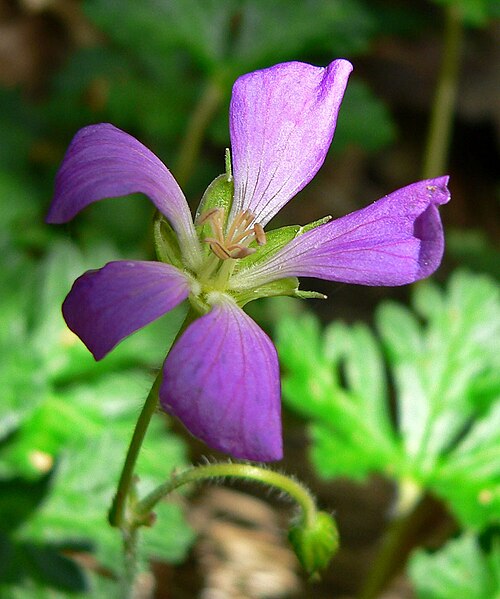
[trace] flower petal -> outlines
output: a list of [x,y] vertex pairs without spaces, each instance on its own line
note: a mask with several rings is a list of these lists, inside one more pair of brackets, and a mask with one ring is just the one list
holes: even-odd
[[198,243],[189,207],[180,188],[172,175],[160,159],[135,138],[110,124],[105,123],[83,127],[74,137],[68,149],[56,177],[54,197],[46,220],[50,223],[63,223],[72,219],[77,213],[90,204],[105,198],[115,197],[140,192],[148,196],[160,212],[166,216],[181,239],[196,248]]
[[357,284],[397,286],[410,283],[432,274],[440,264],[444,248],[443,231],[437,205],[449,202],[450,196],[447,186],[448,176],[415,183],[398,190],[367,207],[313,229],[293,240],[266,262],[238,273],[232,280],[235,289],[253,288],[267,282],[290,276],[304,276]]
[[63,304],[63,314],[69,328],[81,339],[97,360],[101,359],[122,340],[130,334],[146,325],[172,309],[188,297],[190,289],[189,281],[182,273],[171,265],[154,262],[132,261],[119,261],[106,264],[103,268],[86,272],[74,282],[73,286]]
[[322,165],[333,138],[339,109],[352,66],[347,60],[338,59],[325,68],[298,62],[284,63],[240,77],[234,84],[230,108],[230,126],[235,193],[232,211],[232,217],[246,208],[256,215],[256,220],[264,226],[280,209],[310,181]]
[[229,299],[214,305],[210,312],[193,322],[174,346],[165,361],[162,385],[160,391],[160,401],[166,411],[178,417],[191,433],[212,447],[238,458],[260,461],[281,460],[282,450],[280,407],[280,384],[277,354],[271,341],[255,322]]

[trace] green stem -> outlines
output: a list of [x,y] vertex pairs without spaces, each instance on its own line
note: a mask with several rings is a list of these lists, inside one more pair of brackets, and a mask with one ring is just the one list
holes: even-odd
[[[126,512],[127,500],[131,490],[133,482],[133,476],[136,462],[150,422],[153,415],[157,408],[158,402],[158,392],[161,384],[162,376],[162,371],[161,369],[153,384],[137,421],[129,447],[119,481],[116,493],[108,517],[110,524],[115,527],[122,528],[129,526]],[[190,309],[171,346],[173,346],[193,320],[199,315]]]
[[392,578],[404,564],[414,545],[415,537],[422,528],[424,523],[428,518],[431,501],[426,496],[418,501],[415,506],[409,513],[395,518],[384,535],[381,548],[376,558],[375,563],[370,569],[369,573],[356,599],[376,599]]
[[[137,522],[134,506],[136,502],[134,483],[134,471],[139,453],[152,417],[158,407],[158,393],[162,378],[162,371],[161,369],[153,384],[142,409],[135,427],[122,470],[114,499],[108,515],[108,519],[111,525],[120,529],[122,534],[124,555],[124,569],[120,585],[121,596],[127,598],[131,596],[137,568],[137,554],[138,526],[146,522]],[[197,316],[194,311],[190,309],[172,344],[172,346]]]
[[268,469],[247,464],[235,463],[217,463],[194,467],[179,474],[175,474],[172,479],[161,485],[136,504],[135,509],[136,516],[140,522],[145,520],[159,501],[177,488],[185,484],[196,482],[207,479],[233,477],[256,481],[276,488],[292,497],[302,509],[305,524],[312,526],[316,519],[317,511],[314,499],[306,488],[298,482],[286,476]]
[[183,187],[190,176],[194,167],[201,145],[204,135],[209,124],[220,105],[224,95],[223,90],[223,86],[216,77],[212,77],[207,83],[193,111],[184,137],[179,151],[179,155],[175,171],[176,178],[180,186]]
[[450,5],[446,10],[445,34],[443,56],[432,111],[424,159],[423,178],[432,178],[443,174],[446,169],[448,151],[450,143],[453,116],[456,98],[463,33],[462,21],[460,11],[456,6]]
[[122,531],[124,554],[124,574],[120,581],[120,598],[127,599],[134,597],[134,585],[136,573],[137,555],[137,543],[138,531],[137,527],[132,527],[130,530]]
[[146,433],[151,419],[157,407],[158,401],[158,393],[162,376],[161,370],[153,384],[145,402],[135,427],[120,477],[116,493],[108,517],[110,524],[115,527],[121,528],[126,527],[127,523],[126,511],[127,501],[132,484],[135,465]]

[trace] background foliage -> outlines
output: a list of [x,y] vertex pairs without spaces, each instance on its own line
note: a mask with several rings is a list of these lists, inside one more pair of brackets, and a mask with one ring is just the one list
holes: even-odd
[[[343,476],[361,483],[378,472],[398,486],[397,513],[404,514],[422,495],[431,494],[444,501],[462,534],[431,554],[420,548],[410,560],[409,574],[419,597],[438,599],[461,595],[487,599],[500,591],[498,528],[500,508],[498,366],[498,253],[491,241],[499,227],[493,216],[498,208],[498,118],[491,92],[496,53],[490,49],[497,31],[498,3],[491,0],[442,0],[424,3],[354,0],[231,0],[32,2],[0,2],[0,252],[0,389],[0,596],[12,597],[110,596],[119,558],[120,539],[106,524],[106,515],[129,437],[148,387],[183,317],[181,308],[129,339],[98,364],[63,324],[60,304],[75,277],[114,258],[152,258],[149,204],[142,199],[114,200],[91,207],[66,227],[49,227],[42,222],[52,194],[54,175],[70,139],[81,126],[108,120],[141,139],[170,166],[195,205],[207,185],[223,168],[224,148],[229,144],[227,115],[232,83],[238,75],[288,59],[324,64],[341,55],[352,60],[356,68],[345,98],[332,151],[317,181],[288,209],[287,222],[308,222],[328,212],[339,216],[419,177],[423,140],[440,56],[443,6],[460,11],[467,30],[464,58],[466,86],[460,96],[450,167],[454,200],[443,212],[447,227],[448,257],[438,276],[443,280],[454,267],[465,265],[476,272],[458,271],[444,284],[427,283],[415,288],[409,308],[404,292],[329,287],[333,302],[312,304],[316,317],[294,304],[264,305],[256,315],[275,329],[283,365],[286,406],[308,423],[312,469],[329,482]],[[198,447],[159,416],[150,431],[139,466],[141,488],[149,488],[198,455]],[[142,559],[178,563],[185,559],[194,538],[178,499],[160,506],[157,524],[143,535]],[[353,592],[349,581],[326,581],[344,592]],[[198,117],[202,129],[192,128]]]

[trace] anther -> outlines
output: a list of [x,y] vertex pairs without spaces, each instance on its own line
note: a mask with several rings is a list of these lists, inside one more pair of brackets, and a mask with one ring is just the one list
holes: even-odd
[[238,259],[243,258],[252,254],[256,252],[256,248],[250,248],[243,245],[238,244],[234,244],[227,248],[229,250],[231,258]]
[[226,260],[232,257],[231,253],[215,238],[205,238],[204,241],[209,244],[211,249],[218,258],[222,260]]
[[261,246],[266,244],[266,235],[263,228],[259,223],[255,223],[253,227],[253,230],[257,244]]
[[220,208],[215,207],[211,209],[199,215],[199,216],[196,223],[198,225],[202,225],[206,223],[208,221],[213,219],[213,216],[220,212]]

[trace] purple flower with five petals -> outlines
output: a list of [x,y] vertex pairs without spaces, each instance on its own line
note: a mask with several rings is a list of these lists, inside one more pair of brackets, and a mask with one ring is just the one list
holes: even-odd
[[367,285],[404,285],[430,275],[441,262],[444,240],[437,206],[448,201],[447,176],[419,182],[400,189],[363,209],[336,220],[325,219],[304,227],[294,226],[263,232],[271,218],[312,179],[322,164],[331,143],[343,94],[352,68],[350,62],[340,59],[323,68],[296,62],[286,63],[242,76],[234,84],[230,108],[232,166],[208,188],[194,222],[181,189],[165,165],[139,141],[108,123],[84,127],[73,139],[56,178],[55,195],[47,219],[51,223],[67,222],[86,206],[100,199],[141,192],[150,197],[160,215],[157,239],[159,262],[115,261],[77,278],[62,307],[65,320],[98,360],[127,336],[188,299],[195,317],[171,349],[165,361],[159,395],[162,408],[181,419],[190,432],[213,447],[239,458],[266,461],[282,458],[279,364],[273,342],[241,308],[250,300],[271,295],[315,296],[298,290],[298,276]]

